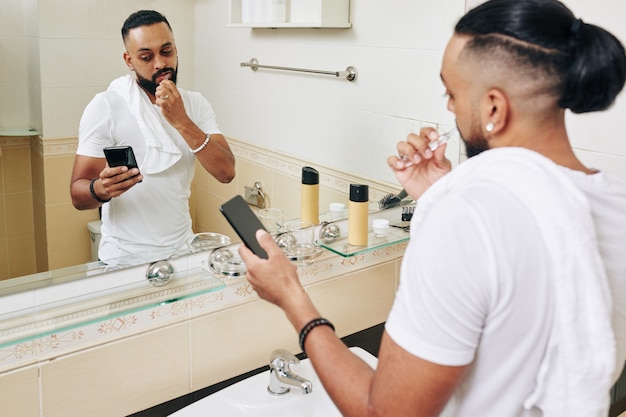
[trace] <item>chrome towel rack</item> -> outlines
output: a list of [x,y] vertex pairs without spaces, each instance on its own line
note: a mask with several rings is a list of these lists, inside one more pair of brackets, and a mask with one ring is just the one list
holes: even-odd
[[311,73],[328,75],[332,75],[336,77],[345,77],[349,81],[353,81],[357,79],[358,73],[356,68],[352,66],[348,66],[345,71],[328,71],[309,69],[296,68],[288,67],[267,65],[263,65],[259,64],[257,58],[251,58],[249,62],[241,62],[240,65],[242,67],[250,67],[254,71],[260,68],[265,69],[269,69],[291,71]]

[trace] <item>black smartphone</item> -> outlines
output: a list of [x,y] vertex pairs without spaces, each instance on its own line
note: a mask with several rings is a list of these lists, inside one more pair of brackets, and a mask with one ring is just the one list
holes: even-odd
[[241,195],[237,195],[220,206],[220,210],[237,234],[248,248],[260,258],[267,259],[268,255],[258,242],[255,235],[256,231],[260,229],[266,230],[260,221]]
[[138,168],[138,166],[133,150],[131,146],[117,146],[113,147],[106,147],[103,149],[107,162],[110,167],[127,166],[129,170],[133,168]]

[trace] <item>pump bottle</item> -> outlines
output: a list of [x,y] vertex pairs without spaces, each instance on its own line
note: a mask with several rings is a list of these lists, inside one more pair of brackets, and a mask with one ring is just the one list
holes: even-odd
[[368,211],[369,189],[367,185],[355,184],[351,184],[350,186],[348,212],[348,242],[350,245],[361,246],[367,245],[368,241]]
[[311,167],[306,166],[302,168],[301,201],[301,211],[300,220],[315,225],[319,225],[319,174],[317,170]]

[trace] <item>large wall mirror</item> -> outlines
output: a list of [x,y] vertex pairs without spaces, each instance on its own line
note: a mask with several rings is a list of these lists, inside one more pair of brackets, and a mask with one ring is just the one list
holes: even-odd
[[[157,9],[166,15],[173,27],[179,54],[179,87],[204,93],[215,109],[224,135],[268,149],[373,180],[396,183],[385,162],[399,140],[422,125],[453,126],[454,118],[446,109],[439,72],[442,51],[458,18],[479,0],[459,0],[376,2],[351,1],[350,9],[351,29],[269,29],[227,28],[229,2],[206,0],[183,1],[149,0],[106,2],[91,0],[0,0],[0,51],[4,63],[0,85],[0,128],[18,127],[35,128],[42,140],[24,139],[33,154],[27,156],[32,174],[31,192],[32,235],[46,238],[31,244],[43,257],[50,270],[73,264],[52,262],[65,253],[84,251],[82,259],[89,260],[87,222],[97,219],[97,212],[79,212],[71,206],[68,188],[79,119],[86,104],[95,94],[106,89],[111,80],[129,72],[122,60],[121,23],[131,13],[141,8]],[[626,142],[618,141],[614,128],[626,110],[624,93],[609,112],[588,117],[567,117],[573,143],[585,162],[625,177]],[[626,41],[626,30],[620,20],[625,6],[604,0],[606,8],[589,6],[585,0],[564,0],[567,5],[590,22],[601,24]],[[254,56],[263,64],[306,68],[343,69],[350,65],[357,67],[360,74],[356,82],[309,75],[255,71],[239,66]],[[13,206],[7,211],[7,194],[13,192],[5,186],[0,189],[0,268],[23,252],[17,247],[9,254],[6,247],[9,211],[23,212]],[[3,185],[21,169],[13,157],[19,147],[10,138],[0,137]],[[22,265],[38,264],[40,255],[20,261]],[[8,272],[0,272],[0,278],[8,278]]]

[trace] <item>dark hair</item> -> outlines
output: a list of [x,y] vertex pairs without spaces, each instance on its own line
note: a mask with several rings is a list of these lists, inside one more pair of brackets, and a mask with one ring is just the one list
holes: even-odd
[[480,50],[496,47],[505,48],[514,56],[515,63],[523,62],[541,72],[556,76],[558,81],[555,87],[559,106],[575,113],[581,113],[604,110],[612,104],[624,85],[626,77],[626,56],[623,46],[618,39],[606,30],[576,18],[568,8],[557,0],[490,0],[469,11],[455,26],[455,33],[473,36],[465,48]]
[[169,29],[172,30],[171,26],[165,16],[160,13],[153,10],[140,10],[130,15],[125,21],[122,27],[121,32],[124,43],[127,40],[128,34],[130,30],[141,26],[150,26],[150,25],[162,22],[166,23]]

